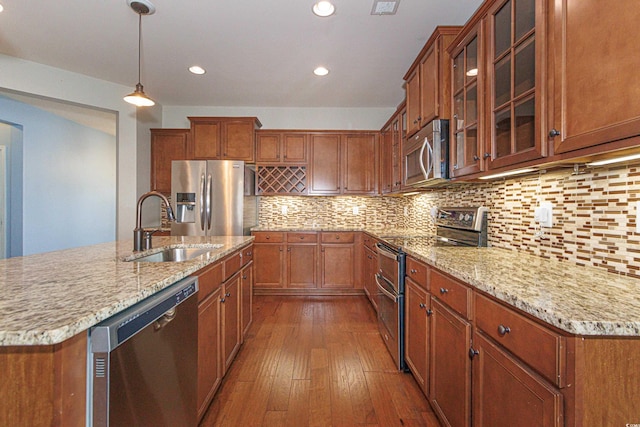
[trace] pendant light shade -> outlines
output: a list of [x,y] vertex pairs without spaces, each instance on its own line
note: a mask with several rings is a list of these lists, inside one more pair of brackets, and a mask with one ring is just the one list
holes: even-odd
[[147,1],[137,0],[139,1],[128,1],[130,6],[139,16],[138,41],[138,83],[136,84],[135,91],[124,97],[123,100],[138,107],[154,106],[155,102],[145,94],[141,82],[141,23],[143,14],[149,14],[155,12],[155,7]]

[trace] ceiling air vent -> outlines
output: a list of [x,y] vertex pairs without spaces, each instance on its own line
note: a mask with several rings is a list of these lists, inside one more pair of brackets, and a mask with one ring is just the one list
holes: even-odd
[[371,15],[395,15],[399,4],[400,0],[388,1],[374,0],[373,6],[371,11]]

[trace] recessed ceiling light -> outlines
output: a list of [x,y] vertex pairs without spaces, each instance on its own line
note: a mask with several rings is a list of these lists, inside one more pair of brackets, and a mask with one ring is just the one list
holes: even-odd
[[314,69],[313,73],[318,76],[326,76],[329,72],[330,71],[326,68],[321,66]]
[[190,67],[189,66],[189,71],[194,74],[201,75],[206,73],[206,70],[199,66],[195,65]]
[[1,13],[4,9],[2,5],[0,3],[0,11]]
[[374,0],[373,6],[371,11],[371,15],[392,15],[396,14],[397,10],[400,0],[385,1],[383,0]]
[[333,15],[335,12],[335,6],[329,1],[325,0],[321,0],[314,4],[313,9],[313,13],[321,17],[327,17]]

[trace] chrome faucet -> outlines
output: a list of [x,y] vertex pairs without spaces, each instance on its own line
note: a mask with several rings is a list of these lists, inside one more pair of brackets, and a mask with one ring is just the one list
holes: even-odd
[[142,204],[149,196],[157,196],[162,200],[166,207],[167,217],[169,221],[174,221],[175,219],[170,203],[166,197],[162,193],[155,191],[151,191],[142,195],[137,202],[136,219],[137,217],[136,227],[134,230],[134,251],[140,251],[144,249],[151,249],[151,237],[153,232],[158,230],[146,231],[142,228]]

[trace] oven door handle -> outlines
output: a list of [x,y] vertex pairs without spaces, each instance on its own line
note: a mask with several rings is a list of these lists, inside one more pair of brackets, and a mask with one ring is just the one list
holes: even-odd
[[379,273],[375,275],[375,279],[377,284],[378,290],[380,291],[386,296],[390,299],[397,303],[398,302],[397,297],[397,296],[390,292],[380,283],[380,279],[385,280],[385,279],[381,277]]
[[376,243],[376,246],[378,250],[378,254],[394,260],[397,261],[397,253],[396,253],[391,250],[386,246],[380,243]]

